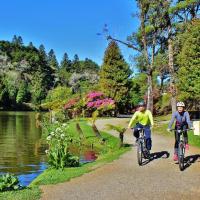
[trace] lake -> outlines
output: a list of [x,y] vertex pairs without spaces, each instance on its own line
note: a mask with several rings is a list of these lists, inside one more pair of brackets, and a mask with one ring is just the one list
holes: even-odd
[[22,185],[26,186],[46,168],[46,158],[45,151],[46,147],[41,142],[42,129],[36,125],[36,112],[0,112],[0,169],[0,173],[6,173],[8,172],[17,175]]

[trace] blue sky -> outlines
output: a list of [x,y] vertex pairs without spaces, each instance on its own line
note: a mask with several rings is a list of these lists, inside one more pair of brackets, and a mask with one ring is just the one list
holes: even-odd
[[[135,0],[1,0],[1,8],[0,17],[1,21],[0,32],[0,40],[11,40],[14,34],[22,36],[25,44],[28,44],[31,40],[36,47],[43,43],[47,51],[53,48],[59,61],[66,51],[71,59],[72,59],[75,53],[79,55],[80,59],[84,59],[86,57],[91,58],[99,64],[101,64],[104,52],[107,45],[107,42],[104,37],[98,36],[95,34],[102,31],[105,22],[109,27],[109,32],[114,36],[118,38],[124,39],[134,31],[136,30],[139,22],[136,18],[132,18],[131,14],[137,11]],[[123,54],[129,63],[129,56],[134,54],[134,52],[126,47],[120,46]]]

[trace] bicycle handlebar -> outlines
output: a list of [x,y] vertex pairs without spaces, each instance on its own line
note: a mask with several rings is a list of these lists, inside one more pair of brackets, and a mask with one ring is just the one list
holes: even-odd
[[170,129],[170,131],[179,131],[180,132],[194,130],[192,129]]
[[131,128],[132,130],[137,129],[138,131],[142,130],[145,130],[145,128]]

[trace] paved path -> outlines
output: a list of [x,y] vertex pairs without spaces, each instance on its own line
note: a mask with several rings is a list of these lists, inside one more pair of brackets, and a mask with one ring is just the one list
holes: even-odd
[[[136,148],[134,147],[130,152],[126,153],[117,160],[109,164],[107,164],[99,168],[94,171],[72,180],[68,182],[55,185],[43,186],[41,187],[43,192],[42,199],[45,200],[138,200],[136,199],[145,200],[189,200],[200,200],[200,158],[199,160],[200,149],[196,148],[190,148],[189,154],[194,156],[190,158],[190,166],[182,172],[179,171],[178,165],[172,161],[173,139],[166,137],[157,135],[153,135],[153,146],[152,153],[156,153],[155,159],[146,165],[139,167],[137,163]],[[129,119],[108,119],[106,120],[100,120],[96,123],[101,130],[107,123],[120,124],[125,124]],[[131,133],[127,133],[124,140],[129,143],[133,143],[133,138]],[[161,155],[166,155],[158,152],[167,152],[171,153],[169,158],[162,158]]]

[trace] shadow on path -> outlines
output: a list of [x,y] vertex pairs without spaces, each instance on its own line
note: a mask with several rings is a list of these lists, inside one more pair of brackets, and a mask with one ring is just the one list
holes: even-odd
[[[200,162],[200,161],[199,159],[200,159],[200,154],[195,154],[197,155],[192,155],[185,157],[185,161],[186,165],[185,164],[184,171],[186,169],[196,162],[198,162]],[[199,160],[199,161],[196,161],[198,160]]]
[[162,158],[167,159],[165,158],[169,158],[170,154],[170,153],[166,151],[163,151],[159,152],[155,152],[150,154],[151,158],[151,161]]
[[146,160],[142,163],[142,165],[146,165],[154,160],[162,158],[165,159],[169,158],[170,154],[170,153],[166,151],[162,151],[160,152],[155,152],[150,154],[150,158]]

